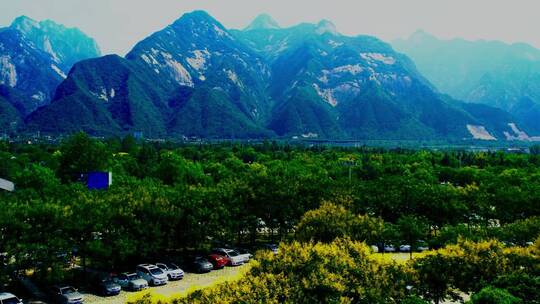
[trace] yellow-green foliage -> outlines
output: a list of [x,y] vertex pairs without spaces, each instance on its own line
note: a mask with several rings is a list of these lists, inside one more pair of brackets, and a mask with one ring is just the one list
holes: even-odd
[[320,208],[306,212],[302,218],[297,228],[296,233],[297,239],[304,241],[313,241],[330,242],[337,238],[349,237],[355,240],[364,241],[369,243],[377,241],[384,229],[384,221],[379,218],[372,217],[365,215],[356,215],[342,206],[327,202],[322,204]]
[[[413,260],[403,263],[380,258],[380,254],[373,254],[367,245],[347,239],[338,239],[330,243],[304,243],[296,242],[281,245],[279,255],[274,255],[269,252],[259,252],[251,268],[242,279],[227,282],[179,296],[168,301],[175,304],[238,303],[267,303],[271,304],[288,303],[402,303],[410,292],[423,296],[427,300],[438,302],[457,295],[459,291],[466,292],[475,292],[488,285],[497,277],[509,273],[523,272],[538,275],[539,256],[538,244],[525,248],[506,248],[501,242],[489,241],[477,243],[466,241],[435,251],[420,254]],[[147,295],[131,303],[142,304],[152,304],[165,303],[163,299]],[[407,285],[413,285],[412,291],[407,291]]]
[[306,241],[314,240],[317,241],[330,242],[336,238],[347,236],[352,234],[352,227],[355,216],[348,210],[343,207],[330,203],[324,203],[320,208],[306,212],[299,224],[296,233],[298,239]]
[[418,286],[419,291],[427,298],[436,302],[456,295],[453,291],[459,290],[463,292],[479,291],[483,287],[490,284],[499,276],[510,273],[521,272],[538,274],[540,262],[537,247],[533,246],[526,248],[507,248],[499,241],[492,240],[477,243],[469,241],[462,241],[456,245],[451,245],[437,251],[433,251],[415,259],[411,263],[419,279]]
[[128,296],[127,303],[129,304],[133,303],[142,304],[161,304],[170,303],[172,299],[159,295],[156,294],[150,291],[146,292],[143,292],[137,293],[133,295]]

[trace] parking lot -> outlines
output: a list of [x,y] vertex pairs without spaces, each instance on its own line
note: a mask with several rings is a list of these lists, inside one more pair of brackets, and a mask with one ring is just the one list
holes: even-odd
[[[249,269],[249,264],[235,267],[226,267],[220,270],[216,270],[211,272],[202,274],[186,273],[184,279],[177,281],[170,281],[167,285],[156,287],[151,287],[144,291],[138,292],[141,293],[151,292],[166,297],[177,296],[189,290],[199,289],[211,286],[218,283],[239,278],[243,273]],[[84,293],[85,299],[85,303],[94,303],[117,304],[124,303],[132,297],[136,296],[138,293],[126,291],[122,291],[118,296],[108,297],[96,296],[98,295]]]
[[[109,272],[89,267],[84,269],[78,264],[76,259],[71,260],[65,264],[68,275],[59,285],[36,280],[28,270],[14,277],[17,284],[12,286],[14,292],[26,304],[40,304],[72,302],[97,303],[124,303],[138,299],[144,295],[150,293],[164,300],[173,297],[181,297],[190,292],[228,281],[239,279],[250,269],[250,259],[254,256],[247,250],[242,248],[230,249],[217,247],[207,254],[200,253],[187,255],[179,259],[182,269],[173,262],[151,264],[145,263],[139,264],[135,267],[135,271],[122,272],[113,274]],[[264,248],[277,253],[277,245],[267,244]],[[178,276],[182,280],[175,280]],[[112,293],[114,296],[105,296]]]

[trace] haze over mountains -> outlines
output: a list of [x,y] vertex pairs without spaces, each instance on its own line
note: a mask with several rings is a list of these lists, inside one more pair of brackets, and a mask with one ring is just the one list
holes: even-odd
[[496,41],[467,41],[462,39],[440,40],[424,31],[419,31],[404,40],[396,40],[392,44],[397,50],[406,54],[414,60],[420,72],[424,75],[442,92],[450,95],[457,99],[469,102],[480,103],[500,108],[509,112],[536,133],[540,133],[540,50],[524,43],[508,44]]
[[[433,62],[419,64],[420,73],[410,58],[395,51],[389,44],[370,36],[349,37],[340,34],[332,22],[324,20],[316,24],[306,23],[284,29],[268,15],[261,15],[243,30],[229,30],[204,11],[196,11],[184,15],[172,24],[141,41],[124,58],[114,55],[99,57],[99,50],[93,40],[76,30],[68,30],[49,21],[38,23],[27,18],[18,18],[11,27],[0,30],[0,82],[7,92],[0,91],[0,126],[18,126],[21,131],[41,131],[52,135],[83,130],[95,135],[121,135],[140,131],[147,137],[257,138],[284,137],[335,139],[437,139],[532,140],[524,131],[537,131],[534,119],[527,119],[528,109],[515,110],[515,103],[508,107],[503,99],[492,103],[490,99],[462,99],[483,104],[463,103],[459,94],[460,84],[445,85],[442,68],[439,75],[429,69]],[[24,69],[36,70],[27,75],[37,75],[24,79]],[[413,52],[402,43],[398,48],[406,53]],[[465,73],[474,78],[474,67]],[[450,70],[448,79],[455,77]],[[441,94],[439,90],[456,98]]]

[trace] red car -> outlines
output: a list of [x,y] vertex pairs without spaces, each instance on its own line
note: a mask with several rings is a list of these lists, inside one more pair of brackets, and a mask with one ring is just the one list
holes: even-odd
[[208,256],[208,260],[211,262],[214,267],[214,269],[221,269],[225,267],[225,266],[229,264],[229,258],[216,254],[211,254]]

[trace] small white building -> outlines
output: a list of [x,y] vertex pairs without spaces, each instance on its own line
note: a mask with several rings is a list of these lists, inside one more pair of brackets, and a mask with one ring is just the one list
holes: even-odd
[[12,192],[15,190],[15,184],[13,182],[0,178],[0,190],[4,190]]

